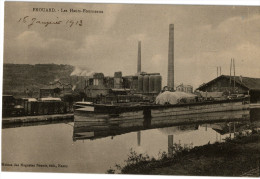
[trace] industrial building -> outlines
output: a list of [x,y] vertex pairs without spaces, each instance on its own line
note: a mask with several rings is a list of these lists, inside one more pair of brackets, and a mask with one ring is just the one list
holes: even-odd
[[39,98],[54,97],[58,97],[58,98],[62,96],[71,94],[72,92],[72,85],[70,84],[65,84],[64,82],[64,84],[59,81],[56,81],[52,83],[51,82],[49,86],[42,88],[40,88],[39,94]]
[[248,94],[249,92],[249,90],[260,90],[260,78],[254,78],[239,76],[234,76],[222,75],[212,80],[207,83],[201,85],[197,90],[205,92],[222,92],[227,95],[231,93],[244,94]]
[[[90,77],[72,77],[71,84],[77,88],[75,89],[83,89],[85,93],[88,98],[94,98],[107,97],[107,99],[112,96],[133,95],[141,97],[155,97],[161,92],[162,88],[162,76],[158,73],[152,73],[142,72],[141,64],[142,60],[141,45],[141,41],[138,41],[137,52],[137,71],[135,75],[123,76],[122,72],[115,72],[113,77],[104,76],[104,73],[96,73]],[[169,24],[169,38],[168,61],[168,65],[167,88],[170,92],[174,90],[174,24]],[[191,86],[179,86],[177,90],[185,91],[191,93],[193,90]]]
[[146,94],[158,94],[161,90],[162,81],[162,77],[161,77],[160,73],[146,73],[142,72],[138,77],[138,88],[137,92],[139,93]]
[[189,93],[193,93],[193,87],[191,85],[187,85],[181,84],[176,87],[176,91]]
[[72,77],[71,82],[78,88],[84,89],[85,95],[86,93],[87,98],[99,98],[106,97],[105,101],[108,101],[116,96],[120,96],[121,97],[130,95],[134,101],[138,101],[137,98],[142,98],[145,96],[154,97],[160,93],[162,88],[162,76],[158,73],[147,73],[141,71],[141,41],[138,42],[137,66],[137,74],[128,76],[123,76],[122,71],[115,72],[113,77],[106,76],[102,73],[96,73],[91,77]]
[[[78,76],[74,75],[70,77],[70,82],[72,90],[80,93],[84,93],[88,99],[92,99],[106,97],[107,99],[112,98],[116,96],[130,96],[135,98],[135,101],[138,101],[137,98],[142,98],[151,97],[155,98],[162,90],[162,76],[158,73],[148,73],[142,71],[142,63],[141,41],[138,41],[137,48],[137,69],[136,74],[133,75],[123,76],[123,73],[120,71],[114,73],[114,76],[106,76],[102,73],[95,73],[90,76]],[[171,91],[174,89],[174,24],[169,24],[169,38],[168,61],[168,68],[167,85],[167,89]],[[44,96],[51,93],[51,96],[55,96],[53,90],[50,91],[42,89],[40,93]],[[190,92],[190,88],[184,89],[184,86],[183,89],[179,88],[178,89]]]
[[101,73],[97,73],[93,75],[93,78],[89,78],[86,80],[86,84],[85,91],[87,96],[90,97],[94,98],[100,96],[105,96],[109,94],[110,89],[117,89],[122,91],[124,90],[128,90],[133,94],[153,95],[157,95],[161,91],[162,79],[161,75],[158,73],[146,73],[142,72],[137,77],[136,75],[130,76],[122,76],[122,72],[115,72],[113,77],[106,77]]

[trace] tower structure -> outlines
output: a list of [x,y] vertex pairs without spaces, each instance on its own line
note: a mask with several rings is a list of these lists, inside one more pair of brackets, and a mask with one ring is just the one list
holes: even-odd
[[174,24],[170,24],[169,27],[169,41],[168,58],[168,71],[167,84],[168,88],[173,89],[174,89]]
[[137,67],[137,73],[140,74],[141,72],[141,41],[138,41],[138,54]]

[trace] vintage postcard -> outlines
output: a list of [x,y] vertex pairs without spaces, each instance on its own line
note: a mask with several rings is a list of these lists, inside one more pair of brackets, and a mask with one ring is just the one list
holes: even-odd
[[54,2],[11,2],[5,1],[4,28],[3,90],[2,99],[2,159],[1,163],[2,171],[15,172],[46,172],[69,173],[173,175],[200,176],[259,176],[260,140],[260,6],[180,5],[68,3]]

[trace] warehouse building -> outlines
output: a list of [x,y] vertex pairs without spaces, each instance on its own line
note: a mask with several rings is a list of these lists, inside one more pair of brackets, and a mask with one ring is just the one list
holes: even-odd
[[197,90],[205,92],[223,92],[223,94],[227,94],[226,95],[234,93],[241,94],[248,94],[250,90],[260,90],[260,78],[252,78],[250,77],[234,76],[222,75],[212,80],[207,83],[201,85]]

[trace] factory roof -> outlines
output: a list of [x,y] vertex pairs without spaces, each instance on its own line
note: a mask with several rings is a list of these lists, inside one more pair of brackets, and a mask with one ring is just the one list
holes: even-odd
[[192,87],[192,85],[187,85],[181,84],[176,87],[176,88],[181,87]]
[[[241,76],[235,76],[235,82],[248,89],[260,89],[260,78],[245,77]],[[212,80],[207,83],[203,84],[198,88],[197,89],[197,90],[201,90],[205,87],[212,84],[213,83],[221,79],[225,78],[229,80],[230,80],[230,76],[226,75],[222,75]],[[234,78],[232,75],[231,79],[232,83],[234,82]]]

